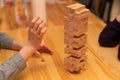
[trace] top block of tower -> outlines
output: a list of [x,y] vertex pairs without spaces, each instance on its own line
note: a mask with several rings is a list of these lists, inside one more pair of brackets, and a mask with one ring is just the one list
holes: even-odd
[[79,4],[80,3],[77,3],[67,6],[66,11],[67,13],[71,13],[78,12],[81,10],[85,9],[85,5]]

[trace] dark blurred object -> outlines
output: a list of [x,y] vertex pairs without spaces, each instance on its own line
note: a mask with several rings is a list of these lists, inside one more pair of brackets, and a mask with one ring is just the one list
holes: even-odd
[[103,18],[105,14],[105,11],[108,3],[107,15],[107,19],[106,22],[109,22],[110,21],[111,11],[113,3],[113,0],[102,0],[102,2],[100,12],[100,16],[103,20]]
[[[86,5],[87,9],[88,8],[94,13],[106,22],[109,22],[110,20],[111,11],[113,3],[114,0],[78,0],[79,2],[85,5]],[[104,18],[105,14],[106,14],[106,19],[107,17],[106,21]],[[105,13],[105,12],[106,12],[106,13]]]
[[92,6],[93,0],[78,0],[79,2],[85,5],[86,5],[86,7],[90,9]]

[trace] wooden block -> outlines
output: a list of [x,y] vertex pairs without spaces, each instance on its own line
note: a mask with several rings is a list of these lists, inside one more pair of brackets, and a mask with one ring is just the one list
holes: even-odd
[[66,53],[74,57],[79,58],[83,55],[84,55],[87,50],[87,47],[85,46],[81,47],[79,50],[75,50],[74,48],[70,46],[66,46],[65,49],[65,53]]
[[72,21],[71,17],[65,16],[64,17],[64,23],[72,22]]
[[65,16],[64,19],[64,26],[66,24],[70,24],[81,25],[81,23],[88,23],[88,16],[86,15],[82,15],[81,18],[72,18]]
[[[65,36],[65,38],[67,34],[71,35],[72,36],[78,36],[78,37],[83,34],[87,32],[87,29],[77,28],[79,29],[72,28],[74,29],[68,28],[66,29],[69,29],[64,31]],[[81,25],[81,27],[82,27],[82,26]]]
[[70,26],[66,27],[65,25],[64,30],[65,28],[64,33],[67,33],[73,36],[80,36],[82,34],[86,33],[88,28],[87,25],[87,23],[76,27],[75,26],[73,27]]
[[84,18],[88,18],[89,14],[89,9],[84,9],[78,12],[72,13],[66,13],[65,16],[65,21],[67,16],[68,18],[69,19],[73,21],[74,19],[74,21],[78,21],[84,19]]
[[88,14],[84,14],[78,17],[72,16],[73,15],[69,16],[65,16],[64,19],[64,23],[68,22],[72,22],[73,24],[73,22],[77,23],[75,22],[79,23],[85,20],[87,20],[88,23]]
[[76,28],[81,28],[79,27],[85,24],[88,24],[88,18],[86,17],[87,18],[83,18],[80,20],[79,21],[71,20],[67,17],[65,17],[64,20],[64,26],[67,27],[72,27],[78,29]]
[[73,14],[75,18],[80,18],[82,14],[83,16],[84,14],[88,15],[89,13],[89,9],[84,9],[78,12],[76,12]]
[[85,53],[87,50],[86,46],[85,45],[87,41],[87,35],[85,33],[87,30],[88,18],[88,14],[89,10],[84,8],[86,7],[85,6],[77,3],[75,4],[74,4],[67,6],[64,19],[64,42],[68,45],[65,48],[65,53],[69,53],[70,56],[66,57],[64,60],[64,65],[65,65],[67,70],[71,72],[82,72],[80,71],[84,70],[85,65],[87,61],[87,57],[86,57]]
[[66,68],[69,72],[80,72],[80,70],[84,69],[85,66],[87,62],[87,56],[86,55],[82,55],[84,56],[80,58],[75,58],[71,56],[69,56],[64,59],[64,64]]
[[71,8],[77,6],[81,6],[83,4],[77,3],[73,3],[75,4],[71,4],[67,6],[67,8]]
[[83,4],[75,3],[73,4],[71,4],[67,6],[67,8],[71,8],[77,5],[81,5]]
[[66,14],[69,13],[79,12],[80,10],[85,9],[85,5],[80,4],[78,3],[74,3],[76,4],[68,5],[66,8]]
[[86,20],[87,20],[88,23],[88,14],[84,14],[82,15],[78,16],[80,17],[75,17],[75,15],[72,19],[76,22],[80,22]]
[[65,36],[64,40],[65,44],[67,44],[74,48],[79,49],[80,47],[85,45],[87,41],[87,35],[85,34],[81,35],[79,38],[75,38],[75,37],[68,34],[65,34]]

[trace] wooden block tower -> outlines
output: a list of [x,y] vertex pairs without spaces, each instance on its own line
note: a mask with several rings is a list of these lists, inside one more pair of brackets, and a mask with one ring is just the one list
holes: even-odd
[[65,16],[64,21],[64,41],[66,46],[65,47],[65,53],[68,53],[69,56],[65,57],[64,62],[64,64],[66,68],[69,72],[80,72],[84,70],[85,68],[85,66],[87,62],[87,57],[85,53],[87,50],[86,44],[87,40],[87,34],[86,36],[88,21],[88,17],[89,11],[84,5],[77,3],[69,5],[66,8]]

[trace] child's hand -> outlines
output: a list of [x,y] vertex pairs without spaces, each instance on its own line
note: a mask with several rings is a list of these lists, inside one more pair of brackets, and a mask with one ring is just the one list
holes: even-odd
[[38,17],[39,18],[35,18],[33,19],[29,28],[28,35],[28,41],[25,45],[24,47],[23,45],[23,47],[19,52],[25,61],[27,61],[29,57],[31,57],[37,49],[41,43],[43,36],[46,31],[46,27],[44,22]]
[[[44,22],[38,17],[36,18],[34,18],[31,22],[31,23],[28,34],[28,43],[27,44],[37,49],[41,43],[43,36],[46,31],[46,26]],[[23,34],[23,36],[24,36],[24,35]]]
[[119,23],[120,23],[120,15],[118,15],[117,18],[116,18]]
[[38,52],[42,53],[43,52],[48,54],[52,54],[52,52],[51,48],[50,48],[45,44],[41,44],[37,49]]

